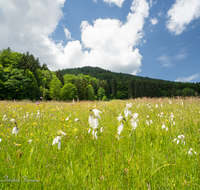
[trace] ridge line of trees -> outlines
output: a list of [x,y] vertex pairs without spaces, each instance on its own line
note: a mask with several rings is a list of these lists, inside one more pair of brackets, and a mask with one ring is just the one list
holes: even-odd
[[9,48],[0,51],[0,100],[22,100],[24,99],[37,100],[41,97],[46,100],[70,100],[74,99],[85,100],[96,100],[119,99],[123,99],[143,97],[158,97],[195,96],[200,95],[200,83],[187,83],[167,81],[136,76],[120,73],[116,73],[96,67],[86,67],[80,68],[59,70],[54,72],[49,70],[45,62],[41,65],[38,58],[36,58],[28,52],[23,54],[13,51]]

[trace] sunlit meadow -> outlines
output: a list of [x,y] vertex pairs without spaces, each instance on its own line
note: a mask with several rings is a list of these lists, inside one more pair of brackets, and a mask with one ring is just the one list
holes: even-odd
[[[41,101],[37,103],[26,101],[19,102],[1,101],[0,104],[0,189],[117,189],[200,189],[200,102],[198,98],[182,99],[145,99],[137,99],[120,101],[120,100],[105,102],[101,101],[91,102],[49,102]],[[93,132],[88,120],[91,113],[95,119],[95,116],[91,109],[99,109],[101,119],[98,118],[98,128]],[[52,145],[56,136],[60,142],[61,148],[56,144]],[[125,118],[121,121],[117,121],[120,114]],[[124,110],[129,110],[128,115],[125,116]],[[135,113],[139,115],[135,118],[131,116]],[[14,132],[14,126],[17,126],[18,130]],[[63,136],[60,131],[67,134]],[[127,102],[130,106],[127,109]],[[119,128],[120,124],[123,128]],[[88,133],[90,127],[90,133]]]

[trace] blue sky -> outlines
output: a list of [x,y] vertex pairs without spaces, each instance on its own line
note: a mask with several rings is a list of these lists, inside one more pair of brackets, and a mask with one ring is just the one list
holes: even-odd
[[21,0],[8,0],[6,1],[0,1],[0,49],[9,47],[13,50],[23,53],[28,51],[36,57],[38,57],[41,63],[46,63],[51,70],[88,66],[96,66],[116,72],[120,72],[133,74],[141,76],[173,81],[192,82],[200,82],[200,0],[98,0],[29,0],[25,1]]

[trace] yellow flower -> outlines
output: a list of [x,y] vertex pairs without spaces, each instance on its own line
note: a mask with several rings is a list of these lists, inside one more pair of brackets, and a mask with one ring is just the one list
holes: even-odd
[[76,129],[75,127],[74,132],[77,131],[77,127]]

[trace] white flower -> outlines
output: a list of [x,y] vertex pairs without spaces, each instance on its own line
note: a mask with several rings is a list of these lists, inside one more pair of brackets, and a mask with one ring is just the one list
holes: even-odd
[[52,145],[54,145],[58,143],[58,149],[62,148],[61,147],[61,137],[59,136],[57,136],[53,141]]
[[166,129],[167,132],[168,130],[169,129],[165,126],[164,122],[162,125],[162,129]]
[[192,154],[193,156],[192,151],[197,155],[197,154],[191,147],[190,150],[189,149],[188,154],[192,156]]
[[88,133],[90,133],[91,129],[90,127],[88,130]]
[[102,126],[100,129],[101,134],[104,130],[104,128]]
[[184,145],[185,145],[185,141],[184,140],[185,136],[183,135],[180,135],[172,141],[175,142],[176,140],[178,145],[179,143],[179,138]]
[[0,143],[2,141],[1,137],[0,139]]
[[157,109],[158,105],[158,104],[156,104],[155,106]]
[[149,125],[149,122],[150,121],[146,120],[147,125]]
[[124,128],[124,124],[122,124],[124,123],[120,124],[119,128],[118,126],[118,130],[117,134],[120,135]]
[[126,119],[124,119],[124,118],[120,113],[119,116],[117,118],[119,122]]
[[89,110],[91,111],[95,114],[94,115],[100,119],[102,118],[100,116],[99,113],[103,113],[102,112],[96,109],[91,109],[93,110]]
[[77,118],[73,120],[76,121],[76,122],[80,120]]
[[133,126],[132,131],[134,128],[134,131],[137,127],[137,122],[135,120],[131,119],[130,121],[132,128]]
[[30,144],[33,140],[31,139],[27,141],[29,142],[28,143]]
[[58,135],[61,135],[66,136],[66,133],[62,132],[64,131],[59,130],[58,133]]
[[131,117],[132,113],[131,110],[129,110],[126,108],[125,107],[124,112],[126,118],[127,118],[129,114]]
[[68,116],[65,120],[65,121],[69,120],[69,118]]
[[10,122],[16,123],[16,120],[15,119],[11,119]]
[[13,134],[17,135],[18,131],[18,130],[17,126],[14,126],[12,131],[12,135]]
[[97,141],[97,131],[94,130],[92,131],[93,139],[96,138]]
[[6,117],[8,116],[4,115],[2,121],[6,121],[8,119]]
[[136,120],[137,119],[139,114],[138,113],[134,113],[131,117],[131,119]]
[[92,113],[89,117],[89,123],[90,125],[93,129],[97,129],[99,124],[98,122],[98,118],[97,117],[93,118],[93,114]]
[[152,122],[154,121],[150,120],[150,124],[154,123]]
[[126,108],[128,109],[132,107],[132,103],[126,103]]

